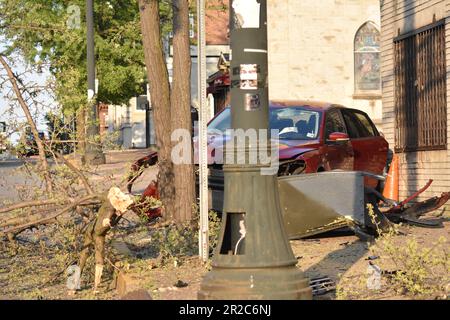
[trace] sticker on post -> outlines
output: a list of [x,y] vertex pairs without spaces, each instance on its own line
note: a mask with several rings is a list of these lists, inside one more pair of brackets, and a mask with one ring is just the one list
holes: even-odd
[[257,2],[257,0],[234,0],[232,4],[233,9],[235,14],[234,15],[234,29],[247,28],[260,28],[260,3]]
[[249,90],[256,90],[258,86],[258,74],[257,76],[258,69],[258,65],[256,64],[241,64],[240,67],[240,89]]
[[260,96],[259,94],[245,94],[245,110],[247,111],[251,111],[260,109],[261,105],[261,101]]

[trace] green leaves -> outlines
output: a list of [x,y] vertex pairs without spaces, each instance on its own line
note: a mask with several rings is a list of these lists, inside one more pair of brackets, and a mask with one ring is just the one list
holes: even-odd
[[[57,100],[66,113],[75,111],[87,103],[86,43],[85,0],[73,0],[69,1],[59,0],[0,0],[0,35],[7,40],[9,52],[18,52],[23,56],[26,62],[32,65],[47,65],[54,79],[54,89]],[[95,1],[96,55],[96,66],[99,83],[98,98],[100,102],[115,104],[127,103],[129,98],[141,93],[145,79],[144,58],[141,40],[138,6],[136,0],[111,0],[107,1]]]

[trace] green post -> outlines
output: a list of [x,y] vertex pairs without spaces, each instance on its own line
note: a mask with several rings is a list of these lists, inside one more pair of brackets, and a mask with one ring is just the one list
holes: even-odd
[[[257,130],[258,134],[257,144],[246,139],[245,145],[226,148],[226,152],[231,152],[231,157],[236,161],[224,164],[225,186],[225,194],[221,233],[212,263],[212,270],[204,277],[198,295],[198,299],[312,299],[312,291],[307,280],[296,266],[297,261],[293,254],[285,229],[280,208],[276,172],[271,175],[264,175],[261,170],[270,166],[261,162],[259,158],[256,164],[250,161],[250,154],[256,151],[256,145],[259,151],[268,151],[271,146],[264,146],[259,135],[259,129],[268,129],[269,119],[267,41],[267,0],[233,0],[230,4],[230,25],[232,57],[231,62],[231,101],[232,129]],[[245,155],[245,162],[240,164],[236,159]],[[223,158],[230,159],[229,153]]]

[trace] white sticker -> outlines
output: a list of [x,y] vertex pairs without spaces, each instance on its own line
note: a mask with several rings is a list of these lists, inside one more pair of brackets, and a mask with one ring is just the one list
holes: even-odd
[[283,135],[282,134],[293,132],[291,133],[298,133],[298,129],[295,127],[288,127],[284,128],[281,132],[280,130],[279,135]]
[[240,84],[240,88],[246,90],[256,90],[258,85],[257,81],[258,77],[257,73],[258,71],[258,65],[256,64],[241,64],[240,67],[240,77],[241,81]]
[[234,0],[232,6],[234,10],[235,16],[235,29],[242,28],[259,28],[260,26],[259,19],[260,21],[260,4],[255,0]]
[[257,71],[258,67],[257,64],[241,64],[240,67],[240,79],[243,80],[257,80]]

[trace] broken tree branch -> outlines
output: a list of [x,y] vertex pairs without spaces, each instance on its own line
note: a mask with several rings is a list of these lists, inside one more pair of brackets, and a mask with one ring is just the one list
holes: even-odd
[[81,171],[76,168],[73,164],[62,155],[58,152],[56,152],[54,153],[57,159],[61,161],[71,170],[79,177],[83,184],[85,188],[89,195],[95,194],[87,179],[81,172]]
[[0,230],[0,235],[4,235],[13,233],[17,234],[31,227],[36,226],[41,224],[45,224],[51,220],[57,218],[57,217],[74,209],[78,206],[88,203],[95,199],[97,199],[100,197],[97,195],[90,195],[85,197],[84,197],[75,201],[71,204],[62,209],[56,213],[52,215],[30,222],[17,226],[1,231]]
[[67,202],[68,201],[63,201],[56,199],[49,199],[47,200],[37,200],[26,202],[18,203],[7,207],[1,208],[0,209],[0,213],[4,213],[19,209],[30,207],[34,207],[50,205],[55,204],[66,204]]
[[39,158],[44,172],[44,180],[45,178],[47,192],[52,193],[53,189],[52,186],[52,182],[49,171],[49,166],[46,157],[45,152],[44,145],[42,141],[39,136],[38,130],[30,112],[29,108],[23,97],[19,87],[17,83],[18,80],[3,56],[0,55],[0,62],[6,71],[16,96],[21,107],[26,117],[37,145],[39,154]]

